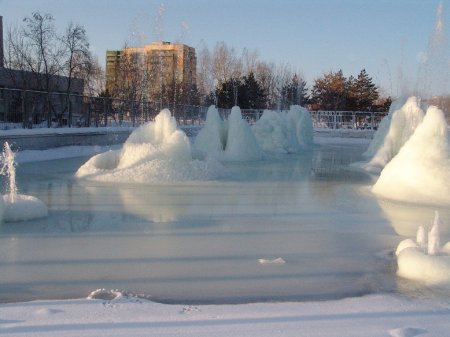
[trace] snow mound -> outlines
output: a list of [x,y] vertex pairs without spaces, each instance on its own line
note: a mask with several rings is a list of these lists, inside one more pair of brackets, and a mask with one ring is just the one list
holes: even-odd
[[436,107],[430,106],[422,122],[408,141],[404,145],[396,156],[386,165],[372,190],[375,194],[391,199],[416,203],[439,204],[450,202],[450,187],[447,183],[450,179],[450,164],[447,125],[443,112]]
[[252,126],[252,130],[259,144],[264,151],[279,153],[296,153],[301,149],[307,147],[313,143],[313,126],[310,114],[306,109],[299,106],[292,106],[288,112],[283,111],[279,112],[269,110],[265,110],[261,118]]
[[240,108],[236,106],[234,106],[231,111],[228,121],[228,129],[226,145],[223,158],[227,161],[255,161],[260,160],[264,157],[262,151],[248,123],[242,118],[242,114]]
[[7,195],[3,195],[2,201],[2,210],[4,206],[3,216],[4,222],[17,222],[31,220],[40,218],[47,217],[48,213],[48,208],[42,201],[35,197],[21,194],[16,195],[13,203],[9,194]]
[[176,120],[172,117],[169,110],[165,109],[159,113],[154,122],[146,123],[135,130],[129,137],[121,150],[110,151],[94,156],[78,169],[75,176],[92,180],[110,182],[161,183],[211,179],[219,175],[221,168],[220,164],[212,160],[202,161],[192,159],[190,142],[185,133],[177,128]]
[[440,225],[439,213],[435,211],[435,216],[432,228],[428,233],[428,242],[424,241],[422,229],[419,229],[417,237],[423,242],[416,242],[411,239],[407,239],[400,242],[396,251],[398,267],[397,274],[402,277],[417,281],[429,286],[434,286],[450,288],[450,257],[449,252],[450,243],[447,243],[442,249],[440,246],[439,229]]
[[392,104],[388,115],[382,123],[366,153],[366,156],[373,155],[372,159],[363,167],[368,171],[379,173],[396,155],[412,135],[418,126],[422,121],[424,117],[424,112],[420,105],[420,98],[413,96],[408,98],[402,106],[403,100],[396,101]]

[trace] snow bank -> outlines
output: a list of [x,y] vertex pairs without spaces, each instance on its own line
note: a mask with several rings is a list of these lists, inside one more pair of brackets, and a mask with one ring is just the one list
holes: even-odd
[[268,152],[283,153],[296,153],[301,149],[307,147],[313,143],[313,127],[312,120],[309,113],[306,109],[299,106],[292,106],[288,112],[278,112],[269,110],[265,110],[261,118],[252,126],[252,130],[258,142],[263,150]]
[[366,296],[333,301],[286,303],[267,303],[232,305],[189,305],[177,304],[171,305],[156,303],[139,297],[105,291],[99,291],[92,296],[99,299],[57,300],[4,304],[0,305],[1,329],[2,333],[9,336],[82,337],[96,337],[103,334],[111,337],[136,336],[167,336],[204,337],[208,336],[221,337],[229,336],[250,337],[283,337],[312,336],[316,337],[371,336],[413,337],[420,334],[428,336],[447,336],[450,326],[448,315],[450,304],[445,300],[432,302],[421,299],[412,299],[390,294]]
[[241,109],[235,105],[232,110],[228,119],[228,129],[226,145],[223,158],[227,161],[252,161],[261,160],[263,156],[262,151],[249,125],[242,117]]
[[404,98],[394,102],[391,106],[388,116],[385,117],[376,133],[372,142],[365,154],[367,156],[373,155],[372,159],[364,166],[365,170],[377,173],[381,171],[400,150],[413,133],[417,127],[422,121],[424,117],[424,112],[420,106],[420,98],[412,96],[408,98],[402,106]]
[[443,112],[434,106],[428,108],[427,113],[422,122],[411,137],[404,145],[396,156],[386,166],[371,191],[386,198],[409,202],[431,204],[441,204],[450,202],[450,187],[448,183],[450,179],[450,164],[447,125]]
[[48,213],[48,209],[46,205],[39,199],[34,197],[21,194],[16,195],[14,202],[12,202],[9,194],[3,196],[1,204],[1,209],[0,214],[3,213],[3,218],[5,222],[15,222],[24,221],[46,217],[47,217]]
[[166,182],[200,180],[210,179],[216,176],[221,167],[213,161],[201,161],[192,159],[190,142],[184,132],[178,129],[176,123],[169,110],[165,109],[159,113],[154,122],[147,123],[134,130],[125,143],[122,149],[99,154],[93,157],[80,167],[76,174],[77,177],[100,181],[119,182],[155,183]]
[[440,224],[439,213],[436,212],[432,228],[428,233],[428,243],[422,228],[419,227],[416,243],[411,239],[406,239],[399,243],[396,251],[398,266],[398,275],[402,277],[417,281],[429,286],[434,286],[450,288],[450,259],[449,252],[450,243],[447,243],[442,249],[440,245],[440,237],[439,230]]

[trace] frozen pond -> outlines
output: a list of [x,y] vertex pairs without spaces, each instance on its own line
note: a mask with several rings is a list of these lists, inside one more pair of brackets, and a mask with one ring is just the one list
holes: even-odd
[[[219,180],[199,183],[154,186],[109,184],[74,179],[74,173],[88,158],[62,159],[18,165],[17,178],[20,192],[37,197],[49,206],[49,218],[20,223],[7,223],[0,226],[0,302],[40,299],[84,297],[97,288],[118,289],[144,295],[156,301],[192,303],[230,303],[256,301],[319,300],[397,290],[398,286],[392,252],[401,238],[396,232],[403,235],[413,234],[418,226],[409,227],[405,214],[411,214],[409,209],[398,211],[387,203],[379,202],[368,190],[375,178],[366,173],[349,168],[350,163],[362,160],[361,154],[368,144],[354,142],[335,145],[320,141],[312,150],[301,155],[285,155],[260,162],[240,164],[226,164],[230,174]],[[281,264],[260,264],[259,259],[271,260],[280,257],[287,263]],[[428,210],[416,209],[415,218],[429,215]]]

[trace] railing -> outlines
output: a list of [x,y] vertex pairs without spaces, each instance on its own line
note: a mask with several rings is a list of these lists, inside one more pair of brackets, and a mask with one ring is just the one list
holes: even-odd
[[348,111],[312,111],[311,115],[313,122],[313,126],[316,128],[345,129],[369,129],[376,130],[383,117],[388,113],[386,112]]
[[[49,93],[40,91],[24,90],[0,88],[0,129],[18,128],[59,127],[137,126],[153,119],[160,112],[160,104],[155,102],[116,99],[105,97],[94,97],[56,92]],[[167,107],[180,124],[198,124],[205,120],[207,107],[190,105],[180,105],[168,104]]]
[[[107,97],[93,97],[62,93],[0,88],[0,129],[21,128],[53,127],[130,126],[137,126],[154,119],[160,110],[160,104],[155,102],[115,99]],[[311,111],[314,128],[327,128],[376,129],[379,123],[386,113],[382,112],[324,111]],[[207,107],[191,105],[178,105],[170,104],[166,106],[181,125],[203,124],[206,118]],[[254,109],[241,109],[243,117],[251,124],[259,120],[264,110]],[[223,119],[227,119],[231,110],[219,108],[219,112]]]

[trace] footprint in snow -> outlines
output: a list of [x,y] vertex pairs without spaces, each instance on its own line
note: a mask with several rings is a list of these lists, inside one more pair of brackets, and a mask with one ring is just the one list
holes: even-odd
[[200,308],[199,308],[195,306],[186,306],[188,307],[184,307],[180,312],[180,314],[187,314],[197,312],[201,312]]

